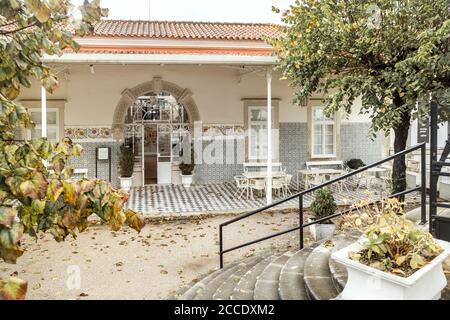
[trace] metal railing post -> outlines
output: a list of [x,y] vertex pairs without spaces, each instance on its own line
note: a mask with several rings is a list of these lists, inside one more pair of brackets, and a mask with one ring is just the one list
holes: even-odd
[[220,265],[221,270],[223,267],[223,227],[221,224],[219,227],[219,245]]
[[430,182],[429,208],[429,232],[433,234],[434,228],[434,218],[436,214],[437,188],[438,176],[435,175],[436,168],[435,163],[437,160],[437,131],[438,107],[436,102],[432,101],[430,105],[431,112],[430,119]]
[[424,144],[421,148],[421,224],[426,224],[427,220],[426,213],[426,145]]
[[300,249],[303,249],[304,247],[304,233],[303,226],[304,220],[303,201],[303,194],[300,194],[299,197],[299,231]]

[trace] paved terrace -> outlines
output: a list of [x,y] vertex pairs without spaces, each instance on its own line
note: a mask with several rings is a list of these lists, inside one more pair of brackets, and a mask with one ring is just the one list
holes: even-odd
[[[129,208],[142,213],[148,216],[161,215],[187,215],[215,213],[243,213],[261,207],[265,205],[265,197],[256,197],[253,199],[239,198],[235,196],[236,192],[236,186],[230,182],[223,183],[203,184],[193,185],[188,189],[180,185],[153,185],[144,187],[134,188],[130,191],[130,196],[128,204]],[[348,205],[366,199],[379,200],[381,196],[386,196],[386,194],[382,194],[380,187],[374,187],[369,190],[362,188],[355,188],[354,185],[349,184],[341,191],[335,190],[334,195],[338,205]],[[298,209],[298,199],[295,199],[277,207],[281,209]],[[304,197],[304,207],[308,209],[315,196],[311,193]],[[412,194],[409,199],[418,201],[418,194]],[[274,195],[274,202],[282,198]],[[291,189],[294,194],[296,192],[294,184]]]

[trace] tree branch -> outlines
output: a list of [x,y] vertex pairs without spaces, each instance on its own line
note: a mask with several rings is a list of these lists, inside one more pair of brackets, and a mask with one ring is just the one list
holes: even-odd
[[16,33],[35,26],[37,25],[37,22],[35,22],[31,24],[14,30],[4,31],[0,31],[0,35],[8,35]]

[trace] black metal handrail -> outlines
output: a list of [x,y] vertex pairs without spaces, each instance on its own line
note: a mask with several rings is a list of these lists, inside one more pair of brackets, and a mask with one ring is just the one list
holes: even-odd
[[[422,143],[410,148],[409,148],[383,159],[366,166],[360,168],[331,180],[303,191],[297,193],[288,197],[239,216],[223,223],[219,225],[219,243],[220,267],[223,268],[223,254],[263,241],[298,230],[300,231],[300,249],[304,248],[304,228],[316,224],[335,218],[344,214],[352,212],[359,208],[353,208],[319,219],[307,223],[303,223],[304,218],[303,197],[307,194],[337,182],[341,181],[375,167],[417,150],[421,149],[421,185],[417,187],[403,191],[399,193],[391,195],[385,198],[394,198],[403,196],[413,192],[421,191],[421,223],[426,224],[426,143]],[[223,228],[229,225],[289,201],[297,198],[299,199],[299,225],[295,227],[282,231],[233,247],[227,249],[223,249]],[[381,201],[373,201],[374,204]]]

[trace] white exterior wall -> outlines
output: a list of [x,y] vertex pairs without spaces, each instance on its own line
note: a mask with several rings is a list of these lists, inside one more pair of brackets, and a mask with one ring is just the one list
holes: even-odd
[[[200,113],[200,118],[204,123],[217,124],[224,124],[243,123],[243,105],[242,98],[266,98],[266,81],[264,75],[252,73],[239,76],[240,71],[236,67],[220,66],[171,66],[129,65],[125,66],[99,65],[94,66],[95,74],[91,74],[89,65],[74,65],[69,67],[69,74],[60,76],[60,86],[54,93],[48,95],[48,99],[63,99],[67,101],[65,106],[64,117],[66,126],[82,126],[86,125],[101,126],[108,126],[112,124],[114,111],[123,91],[150,80],[155,76],[161,76],[163,80],[168,81],[191,90]],[[273,98],[280,98],[280,122],[307,122],[307,109],[297,106],[292,103],[293,90],[289,87],[287,81],[279,80],[278,76],[274,73],[273,86]],[[40,87],[36,84],[30,89],[23,89],[20,100],[40,100]],[[369,122],[368,116],[357,115],[360,101],[355,104],[355,112],[348,120],[343,118],[342,122]],[[317,105],[319,101],[310,102],[309,105]]]
[[[125,89],[130,89],[156,77],[190,90],[204,125],[234,125],[241,128],[244,124],[244,99],[266,99],[267,87],[264,68],[257,73],[236,66],[198,65],[95,65],[93,75],[88,64],[76,65],[60,65],[56,69],[69,68],[59,74],[60,86],[53,94],[48,94],[49,106],[52,100],[57,100],[61,112],[64,116],[64,125],[71,133],[70,137],[76,142],[82,144],[86,151],[84,157],[76,160],[75,167],[81,169],[88,169],[90,177],[95,175],[95,147],[112,147],[112,156],[113,170],[111,180],[117,184],[117,157],[118,145],[111,135],[114,113]],[[288,86],[288,81],[279,80],[279,75],[274,72],[272,86],[272,96],[279,104],[279,139],[274,141],[275,147],[279,152],[279,161],[293,174],[303,167],[309,158],[309,149],[311,138],[308,126],[308,108],[297,106],[292,103],[294,90]],[[381,158],[382,153],[379,141],[371,141],[367,135],[370,122],[369,117],[358,114],[361,103],[356,101],[353,113],[348,118],[343,115],[338,124],[340,131],[335,158],[346,160],[359,157],[368,163]],[[200,165],[196,167],[197,183],[208,182],[229,181],[235,175],[243,173],[242,163],[237,162],[233,165]],[[20,97],[26,106],[40,108],[40,85],[36,82],[32,88],[23,90]],[[108,166],[104,163],[100,165],[98,177],[107,179]],[[321,105],[320,98],[316,96],[308,101],[308,107]],[[105,129],[110,132],[105,136],[99,135],[90,136],[92,132],[99,132]],[[62,111],[61,100],[66,101]],[[244,145],[235,146],[242,151]],[[138,163],[135,172],[140,170]]]

